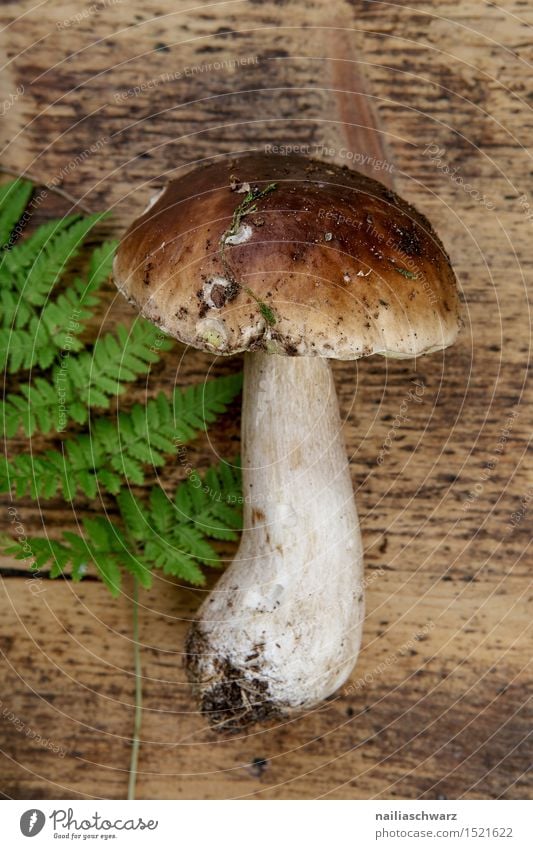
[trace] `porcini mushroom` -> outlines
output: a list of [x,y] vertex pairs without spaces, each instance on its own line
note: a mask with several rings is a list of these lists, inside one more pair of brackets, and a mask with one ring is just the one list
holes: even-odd
[[414,357],[444,348],[454,342],[460,322],[456,280],[444,248],[426,218],[382,184],[351,170],[299,157],[253,153],[234,160],[217,162],[173,181],[153,205],[129,229],[118,248],[114,271],[118,287],[144,315],[184,343],[222,356],[245,352],[242,427],[244,530],[236,557],[203,605],[187,641],[188,673],[200,696],[201,708],[218,728],[238,729],[256,720],[311,707],[335,691],[348,678],[359,650],[363,618],[363,568],[360,532],[329,359],[350,360],[376,353],[393,357]]

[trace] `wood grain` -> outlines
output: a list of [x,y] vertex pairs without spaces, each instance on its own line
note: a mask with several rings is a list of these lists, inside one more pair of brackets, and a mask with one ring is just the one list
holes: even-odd
[[[181,665],[184,634],[204,594],[161,580],[143,598],[144,708],[138,795],[147,798],[531,798],[531,667],[531,522],[527,510],[515,530],[508,525],[533,484],[529,447],[531,384],[527,382],[531,336],[528,284],[531,277],[531,161],[527,146],[532,128],[529,79],[531,11],[523,0],[510,0],[505,9],[475,1],[460,5],[442,0],[403,5],[380,2],[226,2],[206,4],[143,2],[103,4],[93,12],[70,1],[33,6],[28,2],[3,5],[0,47],[9,58],[0,75],[3,100],[22,83],[25,91],[6,112],[1,123],[2,167],[48,182],[57,178],[70,201],[51,192],[39,212],[41,218],[67,211],[73,205],[113,211],[100,232],[119,234],[159,184],[192,163],[224,153],[287,144],[389,180],[431,219],[450,253],[463,293],[466,326],[455,348],[412,363],[371,359],[334,366],[362,525],[368,581],[364,647],[350,685],[320,709],[283,724],[260,727],[243,737],[216,739],[197,714]],[[126,792],[133,713],[131,604],[127,592],[117,601],[96,581],[31,583],[5,558],[0,643],[4,658],[0,696],[0,791],[10,798],[123,798]],[[168,387],[239,369],[241,364],[176,349],[126,403]],[[28,532],[58,532],[101,506],[80,502],[75,513],[58,500],[37,505],[22,499],[15,505]],[[190,450],[190,461],[200,468],[239,449],[239,404]],[[134,314],[110,288],[102,329]],[[415,378],[425,387],[420,403],[410,403],[402,427],[392,426]],[[183,476],[178,465],[164,474],[165,485]],[[391,430],[390,447],[380,465],[376,462]],[[373,109],[361,108],[363,84]],[[28,448],[19,436],[8,450]],[[387,162],[375,171],[383,149]]]

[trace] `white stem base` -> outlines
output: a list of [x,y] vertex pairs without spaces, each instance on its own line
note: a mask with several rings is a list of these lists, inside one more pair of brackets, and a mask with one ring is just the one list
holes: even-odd
[[347,679],[358,655],[364,615],[362,549],[358,520],[344,445],[334,384],[328,362],[320,358],[286,357],[256,353],[246,356],[242,425],[244,529],[236,557],[202,607],[197,622],[192,626],[187,645],[189,675],[199,691],[202,709],[214,725],[224,730],[239,729],[259,719],[312,707],[335,691]]

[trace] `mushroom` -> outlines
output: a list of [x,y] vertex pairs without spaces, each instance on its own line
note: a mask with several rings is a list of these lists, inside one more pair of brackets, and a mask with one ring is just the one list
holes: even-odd
[[126,233],[117,252],[114,270],[117,287],[153,322],[186,344],[218,355],[245,354],[242,423],[244,529],[236,557],[203,604],[187,640],[187,671],[200,697],[201,708],[218,729],[237,730],[257,720],[310,708],[333,693],[351,673],[359,650],[364,615],[362,543],[329,359],[350,360],[376,353],[392,357],[414,357],[444,348],[454,342],[460,323],[456,281],[445,250],[426,218],[382,184],[351,170],[300,157],[252,153],[233,160],[218,161],[175,180]]

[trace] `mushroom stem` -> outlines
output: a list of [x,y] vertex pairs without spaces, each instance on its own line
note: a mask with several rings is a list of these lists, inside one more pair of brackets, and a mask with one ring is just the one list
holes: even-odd
[[333,693],[347,678],[355,662],[360,644],[364,609],[363,602],[362,544],[333,379],[328,360],[253,353],[245,357],[242,434],[244,510],[244,530],[236,557],[202,607],[187,640],[187,663],[189,676],[199,692],[202,710],[220,730],[238,730],[258,720],[311,707]]

